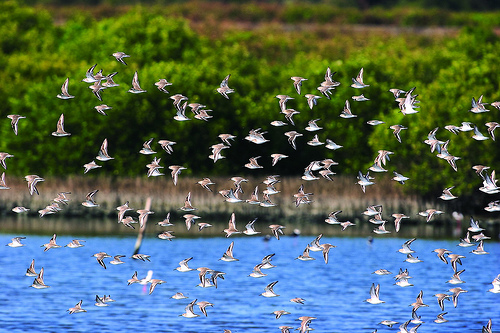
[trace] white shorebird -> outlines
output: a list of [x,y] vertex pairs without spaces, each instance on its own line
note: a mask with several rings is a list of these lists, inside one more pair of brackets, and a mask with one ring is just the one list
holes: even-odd
[[92,161],[83,165],[84,169],[84,174],[90,171],[91,170],[102,167],[103,166],[97,165],[93,159]]
[[124,255],[116,255],[114,256],[113,257],[113,261],[112,259],[109,263],[113,265],[119,265],[125,263],[120,259],[126,256]]
[[189,257],[189,258],[183,260],[179,262],[179,267],[178,267],[174,269],[180,272],[186,272],[194,270],[194,269],[189,267],[188,264],[189,261],[193,259],[193,257]]
[[294,109],[285,109],[280,112],[285,115],[285,119],[292,125],[296,125],[295,124],[293,120],[293,116],[300,113],[300,112]]
[[374,119],[372,120],[367,121],[367,125],[368,124],[372,126],[375,126],[380,125],[385,123],[386,122],[382,121],[379,120]]
[[377,270],[372,273],[372,274],[381,275],[389,275],[393,273],[391,272],[386,269],[377,269]]
[[324,144],[324,142],[321,142],[319,139],[318,135],[316,134],[313,138],[313,139],[307,142],[308,145],[313,146],[319,146]]
[[472,138],[478,141],[482,141],[490,139],[489,138],[489,137],[482,134],[477,127],[478,126],[474,126],[474,135],[472,135]]
[[31,209],[21,206],[17,206],[13,208],[12,211],[18,214],[27,212]]
[[312,320],[317,319],[316,317],[306,316],[302,316],[297,319],[297,320],[301,320],[301,324],[300,324],[299,328],[295,329],[299,331],[299,333],[306,333],[311,330],[314,330],[308,326],[310,324]]
[[490,254],[484,250],[483,241],[484,240],[480,240],[478,246],[477,244],[477,248],[471,251],[471,253],[479,255]]
[[182,316],[186,318],[190,318],[199,317],[199,315],[194,313],[193,308],[194,306],[197,301],[197,299],[195,299],[187,305],[185,309],[185,312],[179,316]]
[[356,78],[352,78],[352,82],[351,87],[356,88],[364,88],[370,86],[363,83],[363,74],[364,70],[362,67]]
[[108,148],[108,142],[106,137],[103,141],[103,142],[97,156],[96,157],[97,160],[104,161],[108,161],[113,159],[115,158],[110,157],[107,150]]
[[94,197],[99,190],[93,190],[87,194],[86,199],[83,203],[82,201],[82,205],[89,208],[97,207],[100,205],[95,202]]
[[93,255],[93,257],[95,257],[97,261],[103,268],[107,269],[106,264],[105,266],[104,259],[106,258],[110,258],[111,256],[105,252],[98,252]]
[[307,245],[302,254],[295,258],[296,259],[303,261],[309,261],[316,260],[315,258],[310,256],[310,252],[309,245]]
[[258,234],[262,233],[260,231],[256,231],[254,225],[257,220],[257,218],[256,218],[251,221],[248,222],[245,227],[247,229],[243,231],[243,233],[249,236]]
[[184,206],[183,206],[179,209],[182,210],[186,212],[190,212],[197,209],[191,204],[191,192],[188,192],[187,196],[186,194],[186,198],[184,201]]
[[484,229],[479,226],[479,221],[474,220],[474,219],[471,215],[470,222],[470,228],[469,226],[468,231],[473,232],[480,232],[484,230]]
[[451,300],[451,295],[446,294],[442,293],[439,293],[434,295],[436,297],[437,297],[438,304],[440,307],[443,312],[444,310],[444,301],[447,300]]
[[221,258],[218,260],[227,261],[225,262],[239,261],[239,259],[236,259],[233,255],[234,242],[235,241],[231,242],[228,248]]
[[56,239],[57,235],[55,234],[54,233],[52,237],[49,242],[49,243],[44,244],[40,247],[45,247],[44,249],[44,253],[45,252],[53,248],[60,248],[61,246],[56,244]]
[[443,192],[439,198],[446,201],[452,200],[458,198],[452,194],[451,191],[455,186],[450,186],[452,187],[445,188],[443,191]]
[[277,319],[278,319],[282,316],[284,315],[291,314],[291,313],[285,310],[278,310],[271,313],[274,314],[276,318]]
[[11,242],[7,244],[7,246],[15,248],[18,247],[22,247],[26,245],[24,244],[22,244],[21,241],[22,240],[27,238],[23,236],[19,236],[17,237],[12,238]]
[[293,84],[296,90],[299,95],[301,94],[301,90],[302,82],[307,80],[309,80],[302,77],[294,76],[290,79],[294,81]]
[[463,289],[460,287],[454,287],[456,288],[452,288],[448,290],[453,293],[452,296],[452,300],[455,308],[457,307],[458,303],[458,296],[462,293],[467,293],[468,291]]
[[229,74],[221,81],[219,89],[218,87],[217,90],[217,92],[227,99],[229,99],[229,97],[227,94],[235,92],[234,91],[234,89],[229,88],[228,83],[229,77],[230,79],[231,74]]
[[415,99],[417,95],[412,95],[412,93],[415,88],[413,88],[407,92],[404,99],[403,98],[399,105],[401,112],[405,115],[417,113],[419,112],[415,109],[420,107],[417,105],[415,105],[419,102]]
[[474,246],[477,245],[472,242],[471,241],[469,235],[470,237],[470,233],[468,230],[467,233],[464,238],[462,238],[460,239],[460,243],[456,246],[465,247]]
[[128,92],[136,94],[143,93],[147,92],[147,91],[141,88],[139,83],[138,72],[136,71],[132,80],[132,86],[128,91]]
[[119,51],[120,52],[114,52],[112,55],[117,61],[125,65],[127,65],[123,58],[129,57],[131,56],[123,52]]
[[500,293],[500,274],[498,275],[497,275],[491,283],[493,286],[493,288],[489,289],[488,292],[495,293]]
[[393,171],[394,175],[395,176],[391,179],[398,182],[401,184],[405,184],[406,181],[411,179],[401,174],[396,172],[397,171]]
[[75,97],[69,94],[68,91],[69,78],[66,78],[66,79],[63,84],[61,88],[61,93],[57,95],[58,98],[63,99],[71,99]]
[[42,289],[49,288],[49,286],[45,284],[43,278],[44,273],[44,269],[43,266],[40,270],[40,271],[37,276],[33,282],[31,286],[32,287],[36,289]]
[[85,245],[80,242],[85,242],[85,240],[74,239],[69,243],[66,245],[64,246],[66,247],[73,248],[77,248],[82,247]]
[[464,268],[463,270],[457,271],[453,274],[451,278],[447,281],[445,282],[452,284],[461,284],[466,282],[462,280],[460,276],[465,270]]
[[105,104],[101,104],[94,107],[98,113],[102,114],[102,115],[106,116],[108,115],[104,112],[107,110],[109,110],[113,108]]
[[173,119],[181,122],[183,121],[187,121],[191,120],[190,118],[185,115],[186,110],[187,102],[184,102],[177,110],[176,114],[173,118]]
[[265,291],[261,294],[259,295],[266,297],[275,297],[280,296],[273,291],[273,287],[279,282],[277,281],[275,281],[270,283],[265,287]]
[[317,105],[317,100],[321,98],[321,96],[319,96],[311,94],[306,94],[305,96],[307,99],[308,106],[309,106],[311,110],[312,110],[315,105]]
[[151,149],[151,144],[153,140],[153,138],[150,138],[150,139],[146,141],[143,144],[143,148],[138,152],[145,155],[155,154],[156,152]]
[[116,209],[118,212],[118,222],[120,223],[123,219],[125,217],[125,213],[128,211],[133,210],[129,205],[129,201],[126,201],[123,205],[116,207]]
[[190,230],[193,225],[195,224],[195,220],[196,220],[202,217],[192,214],[184,214],[183,217],[185,220],[185,222],[187,230]]
[[252,273],[248,275],[251,277],[258,278],[263,277],[268,275],[266,274],[265,274],[261,271],[262,267],[266,264],[262,263],[258,263],[253,269]]
[[424,261],[422,260],[417,257],[412,257],[414,256],[410,253],[408,254],[407,255],[407,259],[405,259],[406,262],[413,263],[418,263]]
[[149,215],[154,214],[154,212],[150,210],[146,209],[138,209],[140,210],[136,210],[136,211],[139,215],[138,219],[141,230],[147,222]]
[[228,228],[226,229],[224,229],[224,233],[226,233],[226,237],[229,237],[234,234],[237,234],[242,233],[236,229],[235,219],[235,215],[236,214],[232,213],[230,218],[228,222]]
[[171,171],[171,175],[174,185],[177,185],[178,180],[178,176],[181,174],[182,170],[186,170],[186,168],[182,166],[176,165],[172,165],[168,168],[173,171]]
[[292,148],[296,150],[296,144],[295,142],[297,137],[303,136],[304,135],[295,131],[289,131],[284,133],[288,138],[288,141],[292,147]]
[[28,175],[24,177],[27,182],[28,188],[31,196],[34,192],[35,193],[39,196],[39,192],[36,186],[37,183],[43,181],[45,181],[45,179],[36,175]]
[[376,287],[373,283],[370,289],[370,298],[365,300],[365,302],[367,302],[371,304],[378,304],[385,303],[385,301],[380,300],[379,296],[380,288],[380,284],[377,284]]
[[270,122],[271,125],[277,127],[285,126],[288,125],[284,122],[279,120],[275,120],[275,121]]
[[374,178],[370,176],[368,171],[364,176],[360,170],[358,173],[357,179],[358,179],[357,185],[358,183],[361,187],[363,191],[364,194],[366,190],[366,186],[372,185],[376,183],[370,181]]
[[289,157],[290,156],[278,153],[273,153],[275,154],[271,154],[272,162],[272,164],[270,165],[274,166],[278,163],[277,162],[285,158]]
[[38,274],[35,270],[35,260],[33,259],[30,265],[25,274],[25,276],[31,277],[35,277],[39,275]]
[[496,122],[488,122],[484,125],[488,127],[487,130],[491,137],[493,141],[495,141],[495,137],[494,133],[495,129],[500,127],[500,124]]
[[394,325],[398,323],[398,322],[391,320],[384,320],[379,323],[380,324],[390,327],[388,328],[390,328]]
[[329,258],[329,252],[331,248],[335,248],[337,246],[327,243],[325,243],[320,245],[322,248],[322,252],[325,263],[326,264],[328,264]]
[[450,259],[450,262],[454,271],[457,272],[457,264],[462,264],[461,259],[466,258],[464,255],[456,254],[451,253],[451,254],[448,255],[448,259]]
[[257,157],[252,157],[249,159],[249,163],[246,163],[245,166],[246,168],[251,169],[258,169],[263,168],[262,166],[258,164],[257,159],[261,157],[259,156],[255,156]]
[[159,79],[159,81],[153,84],[158,87],[156,88],[161,91],[168,94],[170,92],[166,90],[166,87],[171,85],[173,84],[169,82],[165,79]]
[[340,117],[347,119],[357,117],[357,115],[353,114],[351,110],[350,104],[348,100],[346,100],[345,103],[345,105],[342,112],[341,111]]
[[[88,88],[92,90],[93,94],[95,95],[98,100],[102,101],[101,90],[107,89],[106,88],[106,87],[102,85],[101,79],[97,79],[97,74],[95,77],[96,81],[91,85]],[[101,70],[98,74],[99,74],[103,71]]]
[[421,307],[428,307],[428,305],[423,302],[423,291],[421,290],[417,296],[416,301],[409,305],[413,307],[412,310],[414,312],[420,308]]
[[328,149],[332,150],[336,150],[341,148],[344,146],[336,144],[335,142],[329,139],[325,139],[326,143],[325,147]]
[[112,73],[107,75],[102,79],[106,81],[101,85],[105,88],[107,88],[116,87],[120,85],[116,83],[115,83],[113,79],[113,78],[117,73],[118,72],[114,72]]
[[400,249],[397,251],[403,254],[410,254],[415,252],[410,247],[411,243],[417,239],[415,238],[411,238],[413,239],[408,240],[403,244],[401,249]]
[[181,292],[177,292],[177,293],[170,297],[177,300],[189,298],[186,296]]
[[398,213],[393,213],[392,216],[393,217],[395,218],[394,222],[395,226],[395,231],[398,232],[399,232],[402,220],[402,219],[407,218],[409,218],[409,216],[404,215],[406,214]]
[[172,241],[173,238],[175,238],[177,237],[173,235],[173,231],[163,231],[163,232],[158,234],[157,237],[161,239],[165,239],[171,241]]
[[486,103],[482,102],[483,95],[482,95],[478,98],[477,102],[472,96],[471,107],[471,108],[469,111],[473,113],[480,113],[489,112],[489,110],[485,108],[485,105],[489,103]]
[[[80,81],[88,83],[93,83],[97,81],[102,79],[102,76],[100,77],[95,77],[98,76],[93,74],[95,73],[93,73],[97,64],[95,64],[88,69],[86,73],[86,77]],[[98,73],[101,73],[102,72],[102,71]]]
[[208,306],[212,306],[213,308],[213,304],[207,301],[201,301],[196,303],[196,305],[198,305],[200,310],[206,317],[208,316],[207,314],[206,307]]
[[[492,322],[491,317],[488,321],[487,325],[483,326],[482,329],[482,333],[493,333],[492,328]],[[497,103],[499,102],[494,102]],[[493,103],[492,104],[493,106]]]
[[448,322],[448,320],[444,318],[444,314],[445,315],[448,313],[446,312],[438,314],[435,320],[434,321],[434,322],[439,324],[441,323]]
[[453,253],[452,252],[446,249],[442,248],[438,248],[434,250],[431,252],[435,252],[440,260],[447,264],[448,262],[446,256],[447,255],[451,253]]
[[81,307],[82,303],[83,300],[80,300],[75,306],[70,308],[67,310],[65,311],[69,312],[69,314],[79,313],[83,312],[87,312],[86,310]]
[[64,128],[64,114],[61,114],[57,123],[56,130],[55,132],[52,132],[52,135],[57,137],[70,136],[71,134],[65,131]]
[[151,295],[157,285],[160,284],[166,283],[166,281],[159,279],[150,279],[148,282],[150,283],[149,294],[150,295]]
[[95,302],[94,306],[102,307],[109,306],[109,304],[108,304],[104,301],[104,297],[102,298],[98,296],[100,295],[96,295]]
[[25,116],[17,115],[7,115],[7,118],[11,119],[11,126],[16,136],[17,134],[18,136],[18,123],[20,119],[24,119],[26,118]]
[[276,99],[277,97],[279,100],[279,104],[281,111],[283,111],[287,109],[286,106],[287,101],[295,99],[287,95],[276,95]]
[[393,133],[397,139],[400,144],[402,141],[400,136],[400,132],[403,130],[409,129],[408,128],[402,125],[398,124],[396,125],[394,125],[390,126],[390,129],[393,129]]
[[430,222],[431,219],[436,215],[444,214],[444,212],[436,209],[431,208],[424,211],[417,213],[421,216],[426,217],[426,222]]
[[367,98],[362,94],[361,95],[353,96],[352,95],[352,99],[355,101],[360,102],[371,100]]
[[322,120],[318,118],[318,119],[311,120],[308,122],[308,126],[304,129],[310,132],[317,131],[323,129],[323,128],[318,126],[316,123],[317,121]]

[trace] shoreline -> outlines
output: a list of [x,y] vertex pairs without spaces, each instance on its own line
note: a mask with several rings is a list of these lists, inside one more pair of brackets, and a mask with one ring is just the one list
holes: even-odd
[[[218,191],[231,188],[233,184],[229,177],[213,178],[212,193],[197,184],[198,178],[181,176],[176,187],[169,178],[151,179],[141,177],[116,179],[109,177],[95,177],[73,176],[65,179],[47,178],[45,182],[39,184],[40,195],[30,196],[25,183],[12,181],[8,184],[12,189],[0,191],[0,233],[47,233],[105,235],[136,235],[138,227],[134,230],[117,223],[117,207],[128,201],[132,210],[125,214],[137,219],[137,210],[143,208],[148,197],[152,199],[151,210],[155,213],[149,217],[147,236],[171,229],[175,235],[186,237],[223,236],[222,230],[226,227],[231,213],[235,213],[239,230],[243,230],[246,223],[255,218],[263,236],[269,233],[268,224],[279,224],[287,226],[285,235],[297,228],[304,234],[311,235],[322,233],[326,236],[377,236],[372,231],[375,227],[362,212],[370,205],[383,205],[382,216],[387,222],[388,237],[438,237],[453,238],[464,237],[471,217],[465,213],[459,229],[449,202],[428,202],[414,194],[405,194],[399,184],[381,179],[376,186],[367,189],[367,193],[363,193],[350,177],[339,176],[331,182],[325,181],[305,182],[295,177],[282,177],[276,187],[279,193],[271,196],[271,200],[276,203],[276,207],[262,207],[243,202],[227,203]],[[213,227],[198,232],[196,224],[187,232],[183,216],[188,212],[181,211],[187,193],[191,193],[193,206],[197,209],[191,213],[202,217],[199,221],[211,223]],[[500,232],[500,221],[497,214],[485,212],[474,216],[486,230],[486,235],[498,240]],[[70,192],[68,205],[59,205],[62,211],[39,218],[37,211],[52,203],[58,192]],[[329,213],[337,210],[343,211],[338,216],[340,221],[351,221],[357,225],[342,232],[340,226],[324,223]],[[303,183],[306,192],[312,193],[313,202],[295,207],[293,195]],[[249,198],[253,188],[258,185],[260,193],[265,187],[260,178],[249,178],[243,185],[242,200]],[[88,208],[81,205],[87,193],[96,189],[100,190],[94,198],[100,207]],[[435,217],[428,223],[418,213],[432,207],[446,212]],[[393,213],[403,213],[411,218],[404,220],[400,233],[394,233]],[[169,212],[174,227],[163,228],[154,224],[165,218]],[[31,209],[28,213],[15,214],[11,209],[21,205]]]

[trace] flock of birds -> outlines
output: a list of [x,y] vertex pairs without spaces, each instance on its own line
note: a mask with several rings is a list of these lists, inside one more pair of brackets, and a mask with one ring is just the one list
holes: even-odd
[[[249,181],[243,177],[232,177],[233,188],[217,191],[228,203],[244,202],[265,207],[276,206],[271,197],[281,192],[275,187],[280,181],[278,174],[264,178],[265,189],[261,193],[258,184],[247,200],[240,197],[243,192],[242,184]],[[205,105],[198,103],[188,103],[188,97],[178,94],[170,96],[176,111],[175,120],[180,121],[192,120],[186,115],[187,106],[191,109],[195,119],[207,121],[212,117]],[[471,217],[467,235],[457,244],[461,247],[477,246],[470,252],[476,255],[489,254],[484,249],[484,240],[491,239],[483,233],[478,221]],[[117,72],[105,76],[101,70],[95,74],[95,65],[88,70],[84,79],[95,96],[102,102],[101,90],[119,86],[113,79]],[[323,178],[331,181],[334,174],[330,168],[338,163],[329,158],[310,162],[301,178],[305,181],[312,181]],[[149,215],[155,213],[149,209],[137,209],[138,219],[126,213],[132,211],[128,201],[117,208],[118,222],[129,228],[135,228],[133,224],[138,223],[141,230],[145,228]],[[375,184],[369,172],[387,172],[385,166],[393,152],[380,149],[373,164],[365,174],[359,170],[357,182],[365,192],[366,187]],[[341,84],[333,79],[334,73],[328,68],[323,81],[317,88],[321,95],[304,94],[309,108],[313,109],[320,98],[331,99],[332,91]],[[407,91],[391,89],[401,112],[406,115],[417,113],[419,102],[413,88]],[[425,142],[438,157],[446,160],[457,171],[456,162],[459,158],[448,153],[449,140],[444,142],[436,138],[437,128],[430,132]],[[440,260],[448,264],[449,259],[454,273],[448,283],[458,285],[463,283],[459,275],[464,271],[457,268],[464,256],[442,248],[434,249]],[[337,246],[327,243],[321,243],[321,234],[304,248],[304,252],[295,259],[304,261],[315,260],[309,252],[322,252],[324,263],[328,264],[330,250]],[[399,326],[399,333],[415,333],[423,322],[417,312],[418,308],[427,306],[421,290],[412,306],[412,318]],[[286,106],[294,98],[287,95],[277,95],[279,109],[285,120],[274,120],[270,125],[278,127],[295,124],[292,117],[300,112]],[[182,207],[187,231],[197,224],[199,232],[213,225],[197,221],[200,217],[192,213],[196,210],[192,203],[191,192],[189,192]],[[386,228],[387,221],[382,216],[382,205],[368,206],[364,213],[376,227],[373,231],[376,235],[391,233]],[[492,194],[500,192],[494,172],[488,173],[489,166],[478,165],[473,167],[483,181],[482,192]],[[224,272],[205,267],[199,267],[199,288],[217,287],[217,278],[224,279]],[[237,230],[235,214],[233,213],[224,232],[227,238],[239,233],[249,236],[262,234],[254,228],[257,218],[247,223],[243,231]],[[222,151],[231,147],[231,141],[237,137],[228,133],[218,135],[221,142],[211,146],[212,153],[208,156],[215,163],[224,158]],[[40,217],[60,211],[68,203],[70,192],[61,192],[45,208],[38,210]],[[95,161],[106,162],[114,159],[108,152],[108,140],[104,139],[95,159],[83,165],[85,173],[100,167]],[[440,308],[444,311],[444,302],[450,299],[457,308],[459,295],[468,291],[458,286],[435,295]],[[194,299],[186,307],[181,316],[188,318],[200,317],[194,310],[196,304],[204,316],[208,316],[206,307],[213,306],[211,302]],[[485,140],[490,137],[482,135],[476,125],[464,121],[461,126],[448,125],[444,128],[455,134],[474,130],[474,140]],[[152,271],[144,278],[138,278],[136,271],[128,281],[128,285],[137,283],[149,286],[149,294],[166,281],[152,278]],[[48,288],[44,281],[44,267],[36,272],[34,258],[25,275],[35,278],[31,286],[36,289]],[[277,267],[271,263],[273,253],[262,259],[249,276],[256,279],[267,275],[261,270]],[[267,143],[266,132],[259,128],[250,130],[245,139],[257,145]],[[341,221],[338,216],[342,211],[332,211],[324,221],[331,225],[339,225],[343,230],[356,224],[349,221]],[[294,196],[295,206],[312,203],[313,193],[307,193],[302,185]],[[406,256],[409,263],[421,262],[410,247],[415,238],[405,242],[398,251]],[[148,177],[163,176],[160,158],[154,157],[152,162],[146,166]],[[374,305],[384,303],[380,295],[380,285],[372,284],[366,302]],[[413,286],[408,270],[401,270],[395,275],[396,285],[403,287]],[[306,144],[313,146],[325,145],[327,149],[335,150],[343,147],[328,139],[321,143],[317,134]],[[45,179],[37,175],[26,175],[30,195],[38,194],[37,184]],[[229,87],[229,74],[222,81],[216,91],[223,97],[229,99],[234,90]],[[299,316],[300,324],[297,329],[301,333],[313,330],[311,326],[316,317]],[[64,114],[61,114],[52,136],[61,137],[72,135],[64,129]],[[181,172],[187,168],[179,165],[169,165],[173,184],[177,185]],[[95,197],[99,190],[92,190],[81,204],[89,208],[98,207]],[[481,96],[477,101],[473,97],[471,113],[488,112]],[[364,81],[362,68],[350,86],[355,89],[362,89],[369,86]],[[286,226],[278,224],[268,225],[271,236],[279,240]],[[136,70],[129,92],[135,94],[147,92],[140,86],[138,74]],[[69,77],[64,82],[57,97],[66,100],[74,98],[69,92]],[[296,139],[304,135],[294,130],[284,133],[293,149],[297,148]],[[393,213],[395,232],[399,232],[403,220],[410,217],[402,213]],[[238,260],[232,253],[236,243],[232,242],[220,260],[229,262]],[[444,212],[431,208],[419,213],[428,223],[435,216]],[[348,99],[339,117],[346,119],[355,118]],[[268,283],[261,295],[265,297],[279,297],[272,289],[279,281]],[[173,153],[174,140],[159,140],[158,144],[169,154]],[[100,307],[114,301],[110,295],[96,296],[95,305]],[[98,252],[93,255],[99,264],[106,269],[105,259],[113,257],[105,252]],[[18,122],[27,117],[19,115],[9,115],[14,133],[18,135]],[[140,153],[146,155],[157,154],[151,147],[153,139],[145,141]],[[304,130],[315,133],[323,128],[318,125],[319,119],[312,119]],[[293,76],[292,80],[296,92],[300,96],[303,82],[308,79]],[[249,169],[263,168],[258,162],[260,156],[250,157],[245,167]],[[180,272],[194,271],[188,264],[192,256],[180,262],[176,270]],[[212,192],[214,183],[207,177],[197,182],[203,189]],[[166,88],[173,84],[161,78],[155,85],[161,92],[169,94]],[[67,310],[71,314],[86,312],[81,300]],[[55,233],[48,243],[43,245],[44,251],[59,248]],[[401,142],[401,131],[408,129],[402,125],[391,125],[396,139]],[[21,241],[27,237],[20,236],[12,239],[8,246],[15,248],[25,246]],[[445,201],[457,198],[451,192],[453,186],[444,190],[440,198]],[[492,282],[491,293],[500,293],[500,273]],[[500,126],[497,122],[487,122],[488,133],[495,141],[494,130]],[[273,166],[289,156],[274,152],[271,156]],[[485,209],[491,212],[500,210],[500,201],[491,201]],[[161,239],[172,241],[175,237],[171,231],[164,231],[157,236]],[[103,115],[112,108],[104,103],[95,107],[96,111]],[[393,180],[403,184],[410,179],[395,171]],[[84,246],[84,241],[76,239],[65,246],[69,248],[78,248]],[[0,164],[6,169],[6,159],[14,156],[3,151],[0,155]],[[117,52],[112,55],[124,65],[128,54]],[[150,255],[136,253],[131,258],[149,262]],[[122,255],[116,255],[108,263],[114,265],[123,264]],[[362,94],[351,97],[356,103],[370,100]],[[157,225],[164,227],[172,226],[169,215]],[[446,312],[441,312],[435,319],[435,323],[444,323]],[[482,329],[483,333],[492,333],[492,319]],[[25,214],[30,208],[14,207],[13,212]],[[278,310],[273,313],[278,318],[291,313],[284,310]],[[0,184],[0,189],[8,189],[3,172]],[[372,273],[379,275],[393,274],[383,268]],[[391,327],[398,323],[390,320],[385,320],[379,323]],[[292,326],[279,326],[282,333],[291,332]],[[385,123],[375,119],[367,122],[373,126]],[[304,304],[304,299],[298,297],[290,300],[295,303]],[[180,292],[171,297],[177,299],[188,298]],[[500,102],[493,102],[492,106],[500,110]],[[224,333],[232,332],[225,328]],[[410,323],[416,326],[408,328]],[[259,199],[260,192],[264,199]]]

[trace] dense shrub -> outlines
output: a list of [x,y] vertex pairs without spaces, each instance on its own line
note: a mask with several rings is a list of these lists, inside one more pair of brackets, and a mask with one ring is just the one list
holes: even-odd
[[[464,191],[481,184],[471,168],[473,164],[497,165],[499,160],[497,143],[492,140],[477,142],[466,132],[455,135],[442,129],[446,125],[472,121],[486,134],[485,121],[495,121],[498,110],[478,115],[469,112],[471,99],[484,95],[485,102],[499,100],[499,39],[489,28],[467,28],[454,38],[402,34],[394,36],[374,33],[346,34],[333,30],[317,34],[313,31],[284,31],[273,26],[249,31],[226,31],[222,37],[213,39],[194,32],[186,20],[167,16],[157,11],[138,6],[121,16],[100,20],[84,15],[75,15],[61,26],[54,26],[47,12],[19,6],[7,1],[0,6],[0,56],[1,72],[0,109],[3,118],[10,114],[20,114],[28,117],[19,122],[19,135],[15,137],[7,117],[0,125],[3,134],[0,149],[16,156],[9,163],[9,174],[21,176],[34,172],[43,176],[82,173],[83,165],[95,157],[104,138],[109,140],[109,153],[116,158],[94,173],[126,176],[146,175],[146,166],[153,158],[138,153],[145,141],[154,137],[153,147],[158,153],[167,174],[169,165],[178,164],[189,168],[183,172],[199,176],[245,174],[300,174],[310,161],[331,158],[341,163],[331,171],[353,176],[370,166],[379,149],[395,151],[388,170],[414,175],[407,186],[423,193],[439,192],[445,187],[457,184],[457,191]],[[83,82],[86,70],[95,63],[106,74],[116,71],[115,81],[121,86],[102,91],[103,102],[112,107],[107,117],[96,113],[94,106],[101,104]],[[194,119],[183,123],[173,120],[175,109],[169,96],[178,93],[211,109],[213,118],[206,122]],[[460,172],[453,171],[446,161],[437,158],[423,142],[428,132],[438,126],[437,138],[444,141],[450,139],[450,152],[462,158],[457,163]],[[304,93],[319,94],[316,88],[323,79],[327,66],[338,72],[334,78],[342,83],[332,93],[332,99],[321,98],[312,111],[307,106]],[[413,87],[421,103],[420,113],[403,116],[388,89],[395,88],[407,90]],[[320,140],[331,139],[345,147],[336,151],[306,145],[314,134],[303,130],[309,120],[319,118],[324,131],[318,132]],[[272,120],[284,120],[275,95],[287,94],[295,98],[287,104],[301,113],[294,117],[296,125],[279,128],[269,125]],[[208,157],[211,145],[220,142],[217,136],[222,133],[238,135],[232,147],[222,152],[227,158],[214,164]],[[249,130],[261,127],[270,142],[257,146],[243,139]],[[215,91],[227,74],[232,74],[228,84],[235,90],[228,101]],[[66,119],[65,129],[73,134],[69,137],[57,138],[51,135],[62,112]],[[348,87],[362,66],[365,71],[365,82],[371,86],[360,91]],[[147,93],[138,95],[127,93],[135,70],[139,73],[141,86]],[[70,77],[69,90],[75,99],[61,100],[55,97],[66,77]],[[292,129],[305,135],[297,139],[298,150],[292,149],[283,133]],[[162,138],[176,141],[173,155],[166,155],[156,142]],[[261,156],[262,170],[250,171],[242,167],[253,156]],[[270,170],[270,153],[285,153],[291,157]],[[168,94],[158,91],[153,83],[164,77],[173,83]],[[294,90],[290,76],[306,76],[300,97]],[[343,119],[338,117],[348,99],[357,118]],[[401,124],[409,128],[401,134],[402,143],[397,142],[389,125]],[[125,66],[117,62],[110,54],[121,50],[131,55]],[[371,100],[359,103],[352,101],[351,96],[362,93]],[[374,127],[365,124],[370,119],[384,120],[385,124]],[[309,14],[296,11],[293,15],[310,15],[312,21],[317,18],[312,10]],[[249,12],[259,13],[252,5],[246,5]],[[188,107],[187,116],[194,118]]]

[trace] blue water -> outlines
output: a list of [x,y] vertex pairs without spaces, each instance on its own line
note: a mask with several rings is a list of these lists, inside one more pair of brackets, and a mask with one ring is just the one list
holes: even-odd
[[[460,248],[455,241],[417,239],[411,246],[423,263],[413,264],[405,262],[406,256],[397,252],[405,239],[377,237],[371,245],[363,238],[322,238],[321,243],[328,242],[338,247],[330,250],[330,262],[325,264],[320,252],[310,252],[318,260],[310,261],[295,260],[314,237],[284,237],[266,242],[260,237],[239,236],[226,238],[175,239],[171,242],[150,237],[145,239],[140,252],[151,256],[151,263],[130,259],[136,238],[102,237],[86,237],[85,247],[73,249],[63,247],[44,252],[40,245],[48,242],[50,236],[28,236],[23,242],[26,246],[17,249],[1,245],[0,266],[0,331],[20,332],[222,332],[225,328],[235,332],[279,332],[279,326],[286,325],[298,328],[300,316],[315,316],[310,327],[319,332],[397,332],[399,324],[389,328],[378,323],[387,318],[402,323],[411,318],[411,306],[419,292],[423,289],[425,303],[430,307],[419,308],[418,313],[425,322],[418,332],[479,332],[489,319],[493,319],[493,331],[500,331],[500,294],[489,293],[491,282],[500,272],[500,243],[485,242],[486,255],[475,255],[469,252],[472,248]],[[466,256],[460,269],[466,269],[461,276],[466,283],[459,285],[469,291],[460,295],[457,308],[450,302],[445,303],[446,318],[450,321],[439,325],[432,322],[441,311],[433,294],[446,292],[455,285],[445,283],[454,274],[451,266],[442,262],[431,251],[436,248],[445,248]],[[218,279],[218,289],[195,287],[199,282],[198,271],[184,272],[174,271],[179,261],[192,256],[190,268],[207,267],[226,272],[225,280]],[[189,302],[195,298],[213,303],[214,307],[207,307],[208,317],[186,318],[180,316]],[[127,285],[127,281],[137,270],[139,278],[145,277],[149,269],[154,271],[153,276],[168,282],[157,286],[152,295],[140,284]],[[378,268],[385,268],[396,274],[400,268],[409,270],[414,286],[404,288],[394,285],[394,275],[379,276],[371,273]],[[33,258],[37,272],[43,266],[45,271],[44,280],[51,288],[39,290],[29,287],[35,278],[23,276]],[[103,250],[111,255],[126,254],[125,264],[101,267],[92,255]],[[272,263],[278,267],[262,271],[269,275],[262,278],[253,278],[248,276],[264,256],[275,252]],[[376,305],[365,303],[372,283],[380,284],[380,298],[387,303]],[[235,242],[234,255],[240,261],[226,262],[218,260],[228,247],[231,241]],[[109,295],[116,300],[107,307],[94,307],[95,294]],[[266,298],[259,296],[271,281],[279,281],[273,289],[280,297]],[[66,311],[80,300],[84,300],[82,306],[88,312],[69,315]],[[291,314],[276,319],[271,313],[276,310],[288,310]],[[178,301],[170,298],[175,292],[182,292],[190,298]],[[61,245],[67,244],[74,237],[60,235],[56,242]],[[2,234],[0,244],[7,244],[14,235]],[[304,305],[289,302],[297,296],[306,300]],[[194,311],[201,314],[196,305]]]

